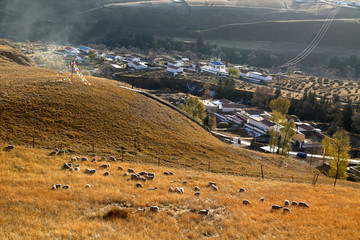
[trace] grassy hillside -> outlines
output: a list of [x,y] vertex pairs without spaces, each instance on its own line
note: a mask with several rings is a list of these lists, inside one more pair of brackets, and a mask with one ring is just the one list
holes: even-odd
[[[314,187],[309,184],[282,182],[177,169],[171,169],[149,165],[116,162],[111,164],[109,169],[104,170],[99,167],[103,162],[79,162],[81,171],[75,172],[61,169],[62,163],[69,160],[70,156],[60,157],[49,157],[47,150],[29,149],[18,147],[12,152],[0,151],[1,180],[0,189],[0,239],[172,239],[326,239],[358,239],[360,226],[360,192],[358,188],[344,187],[338,186],[334,191],[331,186],[321,185]],[[135,188],[136,181],[127,181],[128,177],[123,177],[124,171],[117,170],[117,166],[122,166],[126,170],[129,166],[139,172],[144,170],[155,173],[155,180],[142,182],[144,188]],[[272,203],[282,205],[285,199],[292,201],[306,201],[311,208],[290,207],[292,213],[270,212]],[[185,194],[167,193],[170,187],[184,187]],[[83,173],[84,168],[94,168],[99,170],[94,176]],[[69,185],[69,189],[50,190],[53,184]],[[220,190],[215,191],[207,186],[209,181],[215,181]],[[161,210],[157,213],[149,213],[149,206],[157,205]],[[201,189],[199,198],[193,195],[195,185]],[[251,207],[242,204],[243,198],[252,201]],[[163,171],[174,171],[174,176],[164,176]],[[205,216],[198,213],[203,209],[208,209],[209,213]],[[139,208],[147,208],[145,213],[135,212]],[[247,192],[239,193],[239,187],[245,188]],[[106,171],[110,171],[109,177],[101,174]],[[265,197],[265,202],[259,203],[260,197]],[[153,187],[158,187],[156,191],[146,190]],[[184,180],[188,181],[187,185],[181,185]],[[86,189],[85,184],[91,184],[90,188]]]

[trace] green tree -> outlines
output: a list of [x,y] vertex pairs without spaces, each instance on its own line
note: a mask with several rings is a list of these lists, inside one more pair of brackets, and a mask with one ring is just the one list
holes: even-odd
[[347,132],[343,130],[338,130],[333,136],[330,142],[329,154],[331,159],[331,168],[329,171],[329,176],[335,178],[334,183],[334,188],[335,188],[337,180],[338,179],[343,179],[347,177],[346,171],[347,169],[349,156],[348,153],[351,147],[350,142],[350,138]]
[[274,111],[281,112],[279,113],[286,115],[288,111],[290,106],[290,101],[288,99],[282,98],[278,97],[280,98],[275,99],[270,102],[270,109]]
[[281,148],[282,146],[281,153],[282,155],[286,155],[290,150],[291,152],[291,147],[290,143],[292,138],[295,134],[296,132],[295,127],[295,123],[292,118],[291,120],[286,123],[282,132],[283,137],[282,135]]
[[270,148],[270,152],[273,153],[274,149],[277,147],[278,143],[278,132],[273,128],[271,128],[268,133],[270,138],[269,144]]
[[209,116],[209,119],[208,124],[211,130],[215,130],[216,128],[216,123],[217,125],[216,118],[215,116]]
[[190,116],[192,117],[197,121],[202,124],[206,116],[205,109],[206,111],[204,104],[200,101],[198,97],[193,97],[195,98],[191,98],[186,102],[185,106],[184,104],[181,104],[177,107],[180,109],[184,111]]
[[18,43],[18,49],[21,53],[22,51],[22,44],[20,43]]
[[277,88],[275,91],[275,99],[279,98],[280,96],[281,98],[281,92],[280,88]]
[[351,131],[352,129],[352,118],[354,114],[354,111],[351,100],[349,99],[347,104],[344,108],[342,114],[342,120],[344,128],[348,131]]
[[238,69],[234,68],[229,68],[228,72],[230,76],[238,78],[240,75],[240,73]]
[[95,59],[96,54],[95,53],[93,50],[89,50],[89,58],[91,61]]

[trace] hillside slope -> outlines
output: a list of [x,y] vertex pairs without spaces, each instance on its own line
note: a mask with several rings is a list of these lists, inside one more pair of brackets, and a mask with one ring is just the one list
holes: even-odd
[[0,67],[0,139],[8,143],[16,144],[35,145],[35,147],[52,149],[61,147],[70,153],[87,154],[94,151],[100,154],[111,154],[118,158],[122,158],[121,149],[125,148],[124,160],[129,161],[152,163],[171,166],[184,166],[202,170],[208,170],[209,163],[212,172],[223,172],[253,176],[260,176],[260,165],[264,164],[267,177],[272,177],[288,179],[295,175],[296,179],[305,179],[309,180],[312,169],[299,161],[294,159],[263,154],[240,149],[224,144],[202,128],[178,112],[138,93],[119,87],[119,82],[89,77],[90,86],[85,86],[77,75],[73,80],[73,84],[66,82],[56,82],[56,71],[18,65],[13,63],[3,62]]

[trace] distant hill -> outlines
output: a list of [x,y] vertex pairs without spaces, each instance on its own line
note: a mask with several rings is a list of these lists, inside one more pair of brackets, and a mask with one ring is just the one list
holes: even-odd
[[119,87],[120,83],[115,81],[91,77],[87,78],[93,86],[87,86],[82,83],[79,77],[75,77],[72,84],[65,82],[56,82],[57,71],[20,65],[10,62],[0,62],[0,139],[5,142],[30,146],[35,142],[35,147],[51,149],[63,147],[68,153],[77,154],[88,154],[94,151],[100,154],[112,154],[117,158],[121,158],[121,147],[125,148],[125,157],[127,161],[143,162],[157,164],[160,157],[160,165],[175,166],[184,166],[206,171],[210,160],[212,172],[225,172],[243,175],[260,176],[260,165],[264,164],[268,176],[287,179],[294,175],[307,179],[313,169],[296,160],[239,149],[223,143],[201,127],[178,112],[164,105],[141,94]]

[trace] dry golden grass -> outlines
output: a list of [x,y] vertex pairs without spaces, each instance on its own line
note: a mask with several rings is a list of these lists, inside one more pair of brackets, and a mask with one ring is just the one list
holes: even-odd
[[[13,152],[0,151],[1,180],[0,189],[0,239],[139,239],[204,239],[210,237],[217,239],[360,239],[360,194],[359,185],[354,184],[350,187],[338,186],[334,191],[330,185],[318,185],[314,187],[309,184],[299,183],[289,183],[228,175],[216,174],[130,163],[111,162],[110,168],[102,171],[99,166],[104,162],[80,162],[81,172],[71,172],[67,170],[61,170],[62,163],[69,160],[71,156],[57,157],[48,157],[48,150],[29,149],[18,146]],[[143,170],[156,173],[155,180],[143,183],[144,188],[135,188],[135,181],[127,181],[128,177],[123,177],[124,172],[116,169],[120,165],[126,170],[129,166],[139,172]],[[310,206],[309,210],[290,206],[292,213],[270,212],[271,204],[282,204],[285,199],[292,201],[306,201]],[[168,187],[180,187],[183,180],[188,180],[184,194],[168,193]],[[52,184],[69,184],[69,189],[50,190]],[[220,189],[216,192],[206,187],[209,181],[215,181]],[[84,174],[84,168],[94,168],[99,170],[95,175]],[[150,213],[148,208],[155,204],[161,208],[158,213]],[[200,197],[193,196],[193,187],[198,185],[201,189]],[[197,212],[202,209],[210,209],[208,216],[203,216]],[[243,198],[252,201],[251,206],[242,205]],[[163,171],[174,171],[174,176],[164,176]],[[146,213],[137,213],[136,208],[146,208]],[[102,176],[103,171],[110,171],[110,176]],[[240,187],[247,189],[245,193],[238,193]],[[153,191],[146,190],[156,186],[160,189]],[[265,197],[265,203],[259,203],[260,197]],[[91,184],[90,189],[85,189],[85,184]],[[325,177],[320,177],[320,181],[326,182]],[[112,210],[113,216],[108,215]]]
[[260,165],[264,164],[267,177],[288,180],[294,175],[298,181],[309,181],[312,176],[312,169],[298,161],[293,159],[258,153],[240,149],[224,144],[199,126],[176,111],[142,95],[119,87],[119,82],[104,79],[88,77],[93,86],[85,86],[76,75],[72,84],[67,82],[59,83],[55,82],[57,71],[17,65],[13,63],[0,63],[0,139],[11,144],[30,146],[35,138],[35,147],[51,149],[62,146],[69,153],[85,154],[91,152],[94,144],[96,152],[109,155],[114,155],[117,159],[121,158],[121,146],[126,148],[125,157],[126,161],[154,164],[161,158],[161,165],[172,166],[183,166],[204,171],[208,170],[208,163],[211,162],[211,171],[229,173],[246,176],[260,176]]

